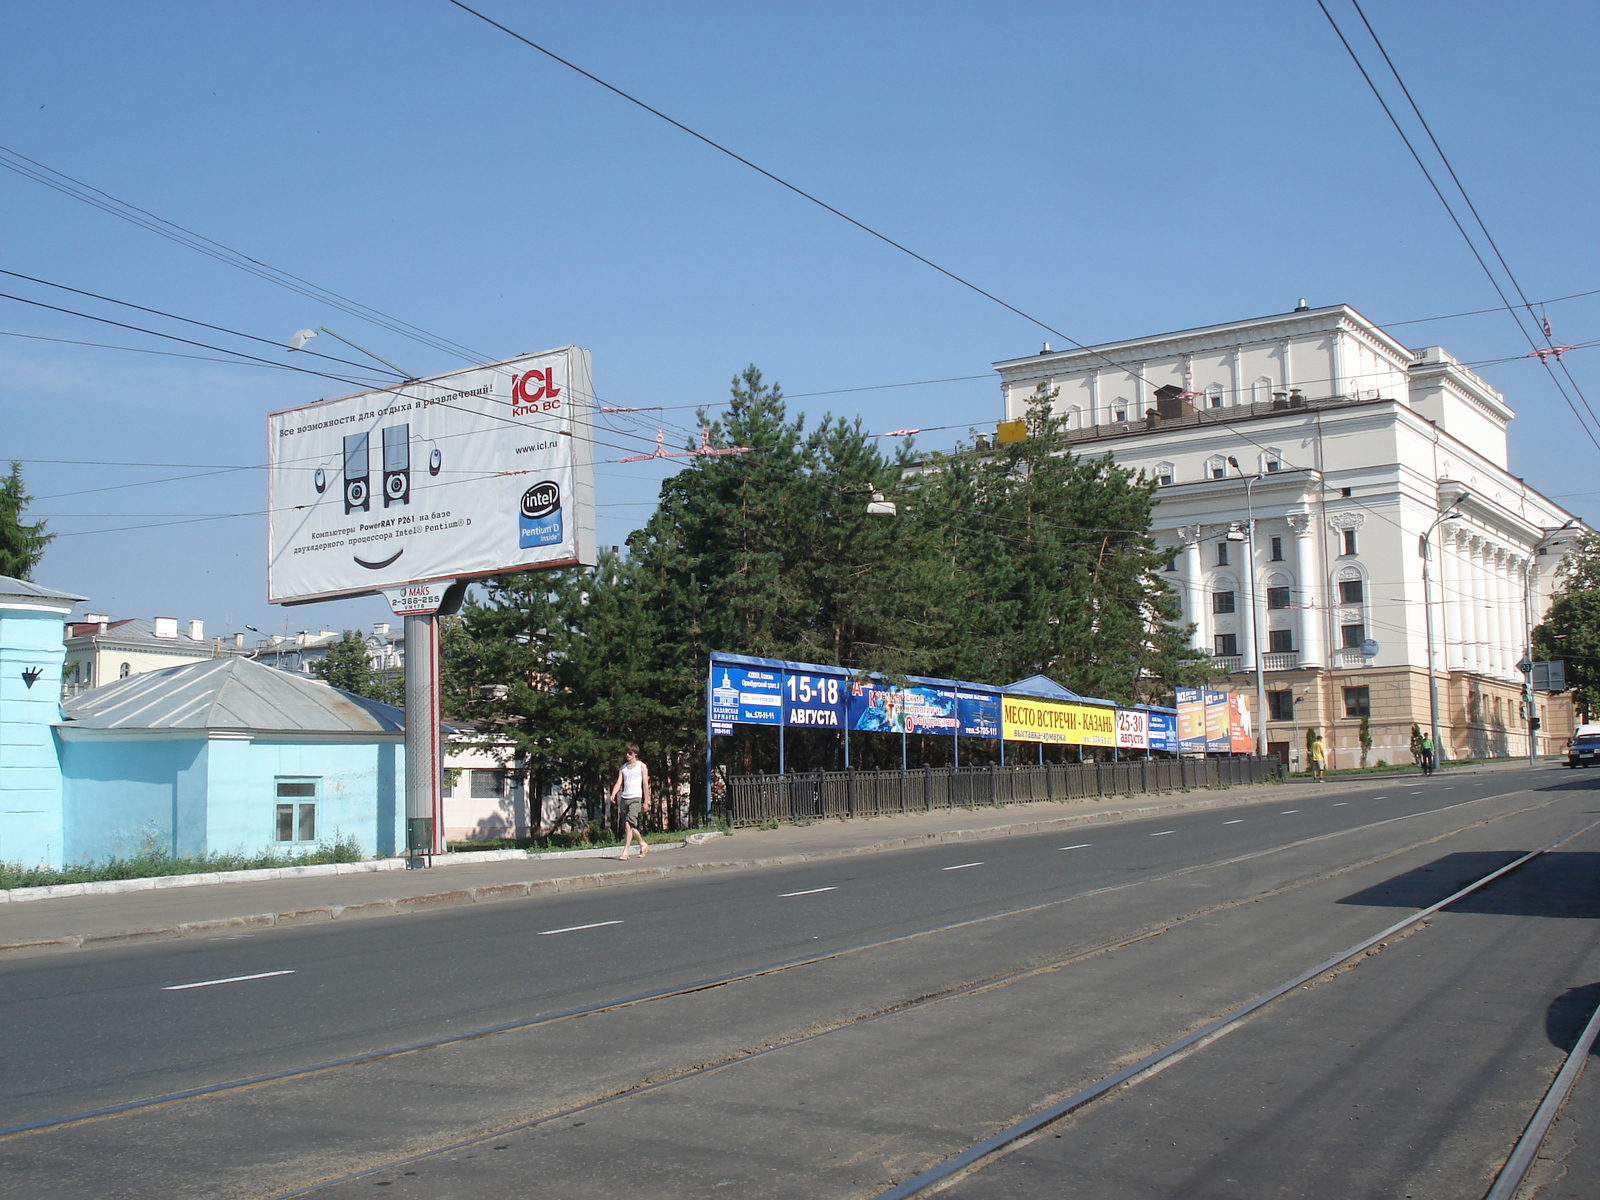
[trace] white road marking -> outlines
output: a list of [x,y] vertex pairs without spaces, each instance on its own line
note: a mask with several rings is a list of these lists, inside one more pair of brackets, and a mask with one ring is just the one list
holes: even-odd
[[1379,800],[1387,798],[1386,794],[1372,797],[1375,800]]
[[1279,815],[1291,815],[1296,813],[1300,810],[1285,810]]
[[543,931],[539,931],[538,936],[547,936],[591,929],[624,923],[619,919]]
[[951,871],[982,865],[985,865],[981,862],[970,862],[961,864],[944,867],[940,870],[947,871]]
[[1175,830],[1170,830],[1166,831],[1162,831],[1149,835],[1153,837],[1158,836],[1164,836],[1175,833]]
[[1086,843],[1082,844],[1077,844],[1060,848],[1060,850],[1067,851],[1084,848],[1088,848],[1093,844]]
[[161,990],[184,990],[266,978],[296,973],[294,969],[286,969],[225,978],[177,985],[164,986]]
[[1340,806],[1344,806],[1349,802],[1335,802],[1332,806],[1336,807]]
[[836,885],[780,894],[779,898],[785,898],[808,895],[837,890],[837,886]]
[[1412,795],[1419,795],[1423,793],[1420,791],[1414,791],[1408,794]]
[[1222,823],[1225,824],[1243,823],[1244,819],[1233,819],[1226,821]]

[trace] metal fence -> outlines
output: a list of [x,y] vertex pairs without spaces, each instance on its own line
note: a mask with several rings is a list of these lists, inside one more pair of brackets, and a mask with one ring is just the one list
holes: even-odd
[[1280,777],[1283,768],[1277,756],[1220,759],[1166,759],[1035,765],[934,768],[906,771],[833,771],[783,775],[734,776],[729,779],[720,814],[734,826],[752,826],[775,820],[779,822],[881,815],[1048,800],[1234,786]]

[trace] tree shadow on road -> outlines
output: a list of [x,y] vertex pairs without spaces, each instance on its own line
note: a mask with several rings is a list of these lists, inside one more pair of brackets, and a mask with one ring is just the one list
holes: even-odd
[[[1600,919],[1600,852],[1554,852],[1542,855],[1449,907],[1451,913],[1546,917],[1566,919]],[[1418,909],[1434,904],[1475,880],[1522,856],[1527,850],[1456,852],[1340,899],[1339,904]]]
[[[1546,1033],[1552,1045],[1565,1052],[1570,1052],[1600,1002],[1600,983],[1592,983],[1569,989],[1549,1005],[1546,1017]],[[1591,1050],[1591,1055],[1600,1055],[1600,1039]]]

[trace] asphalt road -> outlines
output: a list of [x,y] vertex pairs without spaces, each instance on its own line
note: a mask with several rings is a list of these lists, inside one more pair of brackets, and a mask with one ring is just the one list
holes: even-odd
[[[1390,781],[1331,797],[1308,786],[1297,800],[1084,828],[1071,836],[1017,837],[349,924],[271,930],[209,941],[162,943],[0,963],[0,1025],[8,1033],[0,1124],[13,1125],[740,974],[740,982],[281,1085],[0,1141],[0,1167],[37,1196],[100,1193],[113,1178],[122,1194],[269,1195],[619,1093],[634,1097],[562,1122],[507,1136],[504,1150],[462,1151],[333,1189],[370,1192],[377,1184],[418,1195],[520,1195],[531,1170],[553,1195],[668,1194],[864,1195],[974,1141],[1124,1057],[1302,968],[1486,868],[1598,818],[1600,780],[1545,769]],[[1554,920],[1535,912],[1514,918],[1546,931],[1500,937],[1544,950],[1482,971],[1515,978],[1518,998],[1460,983],[1519,1015],[1582,983],[1587,964],[1557,950],[1596,914]],[[1298,1048],[1242,1032],[1128,1093],[1131,1098],[1181,1075],[1220,1084],[1204,1067],[1230,1045]],[[1383,990],[1332,1009],[1381,1031],[1397,1023],[1397,1011]],[[1541,1059],[1522,1042],[1485,1038],[1463,1017],[1454,1023],[1488,1060]],[[1047,1166],[1007,1185],[1017,1194],[1065,1194]],[[637,1165],[598,1135],[609,1120],[650,1151]],[[1472,958],[1482,927],[1470,924],[1440,955]],[[1093,1195],[1111,1195],[1121,1167],[1109,1161]],[[1517,1082],[1496,1110],[1514,1112],[1528,1087]],[[1449,1146],[1459,1139],[1436,1120],[1434,1140]],[[1341,975],[1311,994],[1349,990]],[[1021,1151],[986,1170],[1015,1171]],[[1270,1148],[1272,1120],[1251,1141]],[[811,965],[760,973],[799,958]]]

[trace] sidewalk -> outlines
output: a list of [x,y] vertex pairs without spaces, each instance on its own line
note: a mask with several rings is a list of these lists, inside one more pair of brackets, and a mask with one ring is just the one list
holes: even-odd
[[[249,929],[400,915],[437,907],[492,903],[538,895],[804,862],[848,855],[1063,830],[1076,825],[1270,801],[1288,794],[1303,796],[1312,784],[1297,782],[1180,793],[1108,797],[818,823],[767,830],[742,830],[692,846],[654,849],[646,860],[598,857],[501,860],[441,869],[373,871],[44,899],[0,906],[0,954],[49,952],[188,936],[211,936]],[[1383,779],[1363,777],[1319,785],[1317,794],[1332,794],[1382,785]],[[1511,769],[1523,762],[1460,769],[1460,775]]]

